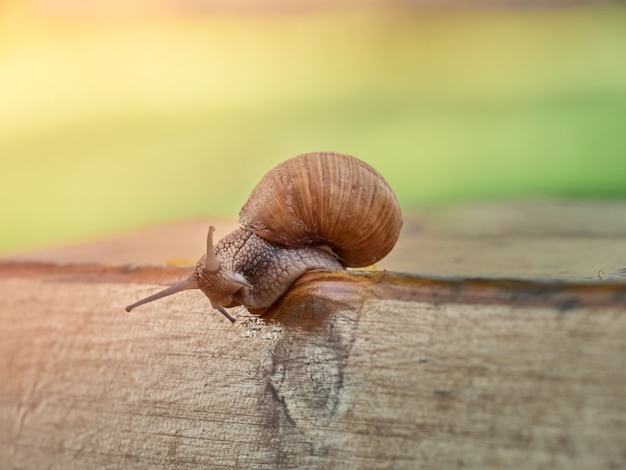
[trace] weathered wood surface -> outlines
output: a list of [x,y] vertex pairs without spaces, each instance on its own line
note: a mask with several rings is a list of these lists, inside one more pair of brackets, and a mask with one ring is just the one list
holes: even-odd
[[[124,305],[186,275],[182,268],[136,268],[0,263],[0,460],[3,468],[461,468],[624,468],[626,462],[626,283],[621,268],[626,266],[626,236],[614,227],[609,234],[594,235],[609,242],[622,241],[624,252],[610,243],[587,263],[586,237],[562,237],[578,249],[564,252],[556,269],[567,282],[533,279],[409,278],[391,273],[309,276],[289,293],[274,313],[262,321],[239,310],[235,326],[213,311],[199,292],[188,291],[126,314]],[[459,237],[458,251],[442,255],[452,260],[474,256],[464,251],[471,239]],[[486,257],[481,269],[506,273],[495,257]],[[518,244],[503,234],[494,250]],[[438,239],[454,249],[453,237]]]
[[[614,277],[616,272],[626,267],[626,202],[587,202],[574,203],[560,202],[535,202],[511,204],[489,204],[443,209],[405,215],[405,222],[398,245],[379,265],[380,269],[433,275],[526,278],[595,279]],[[20,261],[67,263],[95,263],[109,265],[156,265],[186,263],[192,266],[205,249],[206,231],[209,224],[216,226],[215,239],[219,239],[237,226],[236,221],[212,220],[192,220],[142,229],[99,240],[85,241],[71,245],[8,255],[2,258]],[[626,279],[623,274],[616,279]]]

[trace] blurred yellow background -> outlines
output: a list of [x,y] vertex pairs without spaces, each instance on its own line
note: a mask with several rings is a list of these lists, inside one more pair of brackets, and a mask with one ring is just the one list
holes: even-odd
[[235,217],[255,183],[273,164],[303,152],[328,149],[355,155],[375,166],[396,189],[404,210],[439,204],[481,200],[548,197],[624,198],[626,194],[626,9],[612,3],[552,8],[402,8],[375,1],[357,9],[355,1],[295,9],[274,0],[252,10],[244,0],[227,9],[228,2],[132,2],[92,2],[42,0],[0,3],[0,193],[2,212],[0,253],[78,240],[154,223],[200,216]]

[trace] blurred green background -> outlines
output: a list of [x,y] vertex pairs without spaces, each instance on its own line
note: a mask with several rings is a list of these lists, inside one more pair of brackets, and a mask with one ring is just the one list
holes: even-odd
[[120,1],[112,8],[77,9],[80,3],[47,1],[0,3],[0,193],[2,212],[0,253],[84,239],[149,224],[201,216],[235,217],[254,184],[273,164],[305,151],[332,150],[353,154],[372,164],[392,183],[405,211],[436,205],[476,201],[539,198],[626,198],[626,9],[611,3],[563,8],[514,10],[502,9],[313,8],[302,11],[227,11],[216,9],[137,8],[125,12]]

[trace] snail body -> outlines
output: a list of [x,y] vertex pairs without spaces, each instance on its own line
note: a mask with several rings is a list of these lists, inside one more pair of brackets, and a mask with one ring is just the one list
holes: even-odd
[[337,153],[319,152],[299,155],[272,168],[255,187],[240,213],[239,222],[241,227],[227,235],[213,246],[213,227],[209,228],[206,254],[200,258],[192,275],[184,281],[126,307],[127,312],[145,303],[188,289],[200,289],[209,299],[213,307],[234,321],[225,308],[241,305],[256,313],[264,311],[283,295],[295,280],[307,271],[316,269],[331,270],[368,266],[380,260],[389,253],[397,241],[402,224],[401,211],[396,197],[387,182],[375,169],[354,157]]

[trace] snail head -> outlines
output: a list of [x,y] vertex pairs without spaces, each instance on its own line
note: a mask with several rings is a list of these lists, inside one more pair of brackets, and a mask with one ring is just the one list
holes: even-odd
[[195,270],[188,278],[157,293],[143,299],[126,307],[126,311],[129,312],[139,306],[185,290],[194,289],[200,289],[209,299],[213,307],[228,318],[232,323],[236,320],[224,309],[239,304],[234,302],[233,295],[242,288],[252,289],[250,283],[240,274],[224,270],[213,243],[214,226],[209,226],[206,245],[206,252],[197,263]]

